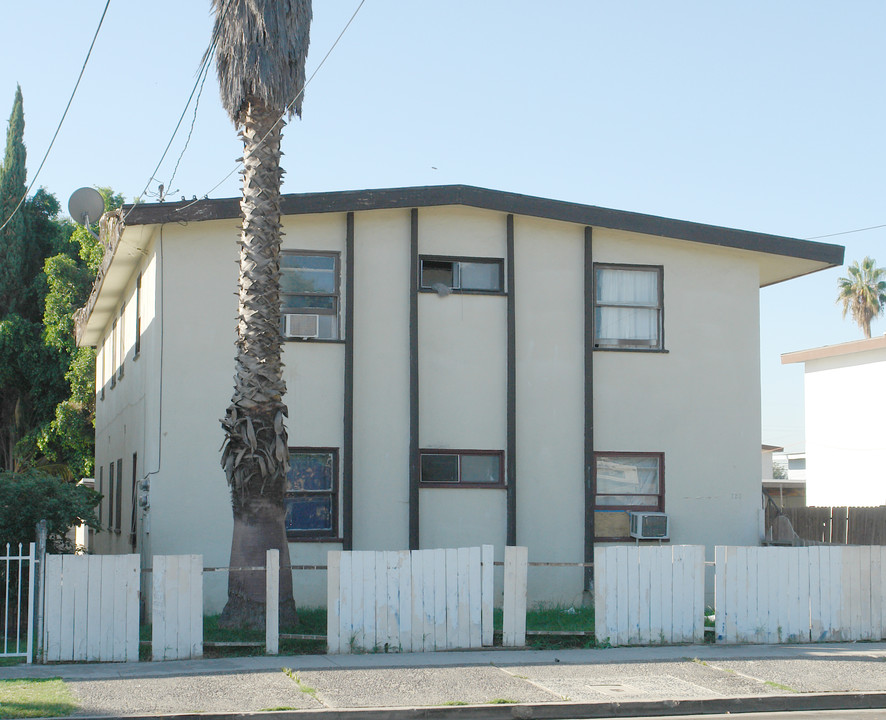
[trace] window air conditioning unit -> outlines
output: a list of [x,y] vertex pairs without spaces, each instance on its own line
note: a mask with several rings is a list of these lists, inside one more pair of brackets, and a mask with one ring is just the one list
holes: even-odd
[[288,338],[317,338],[319,334],[319,315],[315,314],[285,314],[284,335]]
[[639,539],[669,539],[669,515],[659,512],[629,512],[630,522],[630,536]]

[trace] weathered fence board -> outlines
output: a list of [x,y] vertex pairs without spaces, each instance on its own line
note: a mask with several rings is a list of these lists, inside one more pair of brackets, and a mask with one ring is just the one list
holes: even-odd
[[595,547],[595,635],[598,641],[607,641],[613,645],[640,645],[693,642],[702,642],[704,630],[704,548],[700,546],[626,546]]
[[347,653],[359,650],[414,651],[418,652],[442,649],[479,647],[492,637],[492,547],[407,551],[330,551],[328,556],[327,621],[327,640],[329,653]]
[[[886,545],[886,506],[870,507],[807,507],[785,508],[780,511],[790,520],[794,531],[801,542],[848,545]],[[775,505],[768,504],[766,514],[766,528],[772,527],[779,511]]]
[[138,639],[139,555],[102,556],[98,555],[47,555],[45,560],[44,641],[45,658],[50,661],[138,661]]
[[886,590],[882,569],[886,561],[886,547],[822,546],[808,547],[781,547],[745,548],[720,546],[716,548],[716,640],[723,643],[762,643],[881,640],[886,624],[884,594]]
[[154,556],[152,578],[152,657],[154,661],[203,657],[203,555],[181,555],[177,556]]
[[520,647],[525,646],[526,630],[526,605],[528,562],[528,548],[521,546],[507,546],[505,550],[504,571],[503,618],[503,646]]

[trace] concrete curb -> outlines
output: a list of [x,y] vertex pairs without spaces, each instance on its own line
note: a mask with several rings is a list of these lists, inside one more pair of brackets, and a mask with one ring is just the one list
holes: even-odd
[[[800,694],[683,700],[582,703],[489,704],[448,706],[375,708],[340,708],[256,712],[252,713],[195,713],[148,715],[126,715],[126,720],[229,720],[260,717],[269,720],[394,720],[463,720],[467,715],[473,720],[557,720],[655,716],[660,717],[688,715],[792,711],[878,709],[886,709],[886,692],[869,693],[804,693]],[[72,716],[61,720],[108,720],[108,716]]]

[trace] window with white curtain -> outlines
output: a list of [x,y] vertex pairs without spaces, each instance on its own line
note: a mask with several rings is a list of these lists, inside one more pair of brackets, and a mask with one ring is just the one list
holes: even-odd
[[661,453],[596,453],[596,505],[598,509],[619,509],[659,511],[663,508],[662,457]]
[[594,339],[596,348],[662,350],[662,268],[654,266],[616,265],[596,264],[595,269],[594,310]]

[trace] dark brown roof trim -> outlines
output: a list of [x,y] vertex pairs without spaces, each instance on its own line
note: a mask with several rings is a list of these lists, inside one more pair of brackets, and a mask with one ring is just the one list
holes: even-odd
[[[463,185],[445,185],[370,190],[295,194],[283,195],[281,203],[282,215],[288,215],[453,205],[461,205],[598,227],[632,232],[818,261],[833,265],[842,265],[845,251],[842,246],[758,233],[582,204],[554,200]],[[128,225],[186,222],[236,218],[240,216],[239,198],[209,199],[192,202],[141,204],[129,211],[129,206],[124,208]]]

